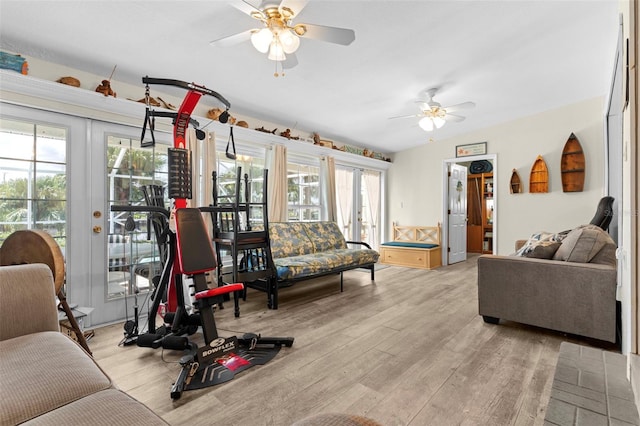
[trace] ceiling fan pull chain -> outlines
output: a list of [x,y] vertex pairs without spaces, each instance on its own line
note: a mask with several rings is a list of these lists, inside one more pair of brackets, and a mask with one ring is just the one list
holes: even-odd
[[274,69],[275,69],[274,73],[274,77],[278,77],[279,76],[278,71],[278,61],[275,61],[275,64]]

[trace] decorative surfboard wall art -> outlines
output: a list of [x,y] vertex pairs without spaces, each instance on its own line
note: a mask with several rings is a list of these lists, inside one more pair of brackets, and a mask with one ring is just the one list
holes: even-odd
[[530,193],[548,193],[548,169],[543,157],[539,155],[536,159],[531,169],[530,176]]
[[516,169],[514,168],[512,172],[511,178],[510,181],[510,192],[513,194],[522,193],[523,191],[523,187],[521,179]]
[[584,187],[585,174],[586,168],[585,156],[581,145],[574,133],[571,133],[563,149],[561,160],[561,172],[563,192],[582,192]]

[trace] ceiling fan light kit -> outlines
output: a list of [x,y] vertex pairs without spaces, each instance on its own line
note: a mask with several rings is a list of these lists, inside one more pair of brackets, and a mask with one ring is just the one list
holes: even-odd
[[438,118],[424,117],[418,123],[420,127],[424,130],[428,132],[432,131],[437,128],[441,128],[445,123],[444,119]]
[[[250,30],[212,41],[211,45],[227,46],[245,40],[249,38],[255,49],[262,53],[267,53],[267,59],[281,63],[285,61],[288,62],[280,65],[284,68],[291,68],[297,64],[297,60],[294,55],[292,60],[287,60],[287,55],[293,55],[300,46],[300,37],[304,37],[344,45],[350,45],[355,39],[355,31],[348,29],[310,24],[293,24],[292,20],[295,14],[299,14],[309,0],[282,0],[279,5],[269,4],[261,8],[252,4],[247,0],[238,0],[233,5],[240,10],[263,24],[263,28]],[[275,77],[281,75],[277,71],[278,65],[277,63]]]
[[278,61],[282,61],[286,60],[286,56],[284,51],[282,45],[276,41],[272,41],[270,45],[268,57],[269,60]]
[[286,7],[281,7],[271,6],[262,11],[256,10],[250,14],[252,17],[259,20],[264,23],[265,28],[253,31],[251,35],[251,41],[254,47],[261,53],[268,53],[267,59],[271,60],[281,62],[286,60],[286,54],[292,54],[297,50],[300,44],[300,38],[297,36],[306,34],[306,29],[303,25],[299,24],[293,27],[289,24],[294,14],[292,10]]
[[269,28],[265,28],[253,32],[251,36],[251,41],[254,47],[261,53],[267,53],[269,49],[271,43],[273,39],[273,34]]
[[418,122],[419,127],[425,131],[430,132],[439,129],[445,125],[447,121],[461,121],[466,118],[462,116],[450,113],[462,109],[474,107],[476,103],[470,102],[466,102],[448,107],[444,107],[439,103],[433,100],[437,89],[426,90],[427,100],[417,100],[416,103],[419,103],[421,111],[419,114],[414,114],[405,116],[391,117],[391,119],[400,118],[421,118]]

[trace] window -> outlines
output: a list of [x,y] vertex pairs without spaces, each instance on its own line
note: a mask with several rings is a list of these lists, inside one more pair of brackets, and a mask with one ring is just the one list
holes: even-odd
[[66,244],[66,192],[67,188],[66,175],[66,154],[67,128],[59,127],[26,121],[13,120],[1,118],[0,126],[0,244],[14,231],[28,229],[38,229],[47,231],[56,241],[64,252]]
[[[246,155],[238,155],[236,160],[227,159],[224,154],[219,152],[217,156],[217,165],[218,191],[219,203],[231,202],[235,202],[235,186],[237,174],[237,168],[241,167],[242,176],[241,178],[244,182],[244,176],[248,174],[249,188],[250,186],[249,202],[256,203],[263,203],[264,185],[263,176],[265,165],[264,159]],[[250,220],[253,226],[255,224],[263,223],[262,213],[262,209],[252,209],[250,213]],[[241,194],[241,199],[244,199],[244,194]]]
[[243,176],[247,173],[251,188],[250,202],[262,202],[263,188],[263,173],[265,166],[264,158],[258,158],[246,155],[238,155],[236,160],[231,160],[226,158],[223,153],[218,153],[217,169],[218,173],[218,185],[219,195],[232,196],[235,192],[235,184],[237,167],[241,167]]
[[[138,290],[149,290],[149,280],[162,272],[160,252],[153,229],[149,229],[148,215],[144,213],[110,212],[108,243],[108,298],[112,298],[132,294]],[[107,192],[110,205],[147,205],[144,189],[152,185],[163,188],[162,194],[166,204],[167,197],[166,190],[168,182],[168,169],[167,146],[157,144],[153,149],[141,148],[139,141],[129,138],[107,135],[107,153],[106,170]],[[155,195],[151,192],[147,192],[151,196]]]
[[313,221],[320,220],[321,216],[321,201],[320,190],[319,167],[312,165],[301,164],[289,162],[287,166],[288,202],[288,221]]

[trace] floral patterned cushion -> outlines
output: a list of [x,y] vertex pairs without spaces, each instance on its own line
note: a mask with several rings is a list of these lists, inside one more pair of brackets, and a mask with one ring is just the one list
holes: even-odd
[[303,223],[295,222],[269,222],[269,234],[272,256],[275,259],[301,255],[314,253],[313,244],[307,235]]
[[278,280],[282,281],[330,272],[338,268],[363,266],[377,262],[379,255],[378,251],[367,249],[351,249],[347,247],[344,236],[335,222],[270,222],[269,229],[272,257],[277,270]]
[[374,263],[378,260],[379,254],[375,250],[363,249],[365,250],[353,249],[337,249],[311,254],[281,258],[273,258],[275,263],[279,280],[289,280],[332,271],[337,268],[364,265]]
[[342,249],[347,248],[345,239],[336,222],[311,222],[303,223],[308,236],[314,245],[314,252],[322,252],[333,249]]

